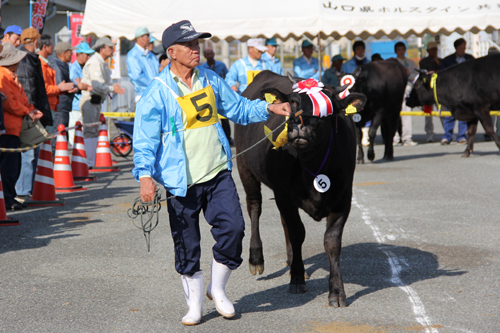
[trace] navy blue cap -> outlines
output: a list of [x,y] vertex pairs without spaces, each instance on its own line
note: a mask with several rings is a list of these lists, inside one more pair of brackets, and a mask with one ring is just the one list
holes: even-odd
[[15,25],[10,25],[12,26],[9,26],[5,29],[4,34],[9,33],[14,33],[20,36],[22,33],[23,29],[19,26]]
[[200,38],[209,38],[213,35],[207,32],[196,32],[190,21],[184,20],[173,24],[164,31],[162,37],[162,44],[164,49],[166,50],[173,44],[177,42],[188,42]]

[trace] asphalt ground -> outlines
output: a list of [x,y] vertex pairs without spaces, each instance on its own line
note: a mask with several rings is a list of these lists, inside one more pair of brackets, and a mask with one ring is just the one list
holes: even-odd
[[[20,220],[21,226],[0,227],[0,332],[331,332],[354,333],[391,332],[500,332],[500,255],[499,152],[493,142],[485,142],[479,133],[473,156],[460,158],[465,146],[454,143],[444,147],[438,143],[420,144],[414,147],[396,147],[394,162],[382,162],[383,148],[379,143],[375,148],[376,162],[357,166],[354,183],[354,195],[351,213],[344,230],[341,266],[349,307],[340,309],[328,307],[328,265],[322,242],[325,222],[316,222],[302,213],[307,235],[303,247],[304,261],[310,278],[307,282],[308,292],[300,295],[288,295],[289,270],[286,266],[284,236],[271,190],[263,188],[264,205],[261,221],[261,234],[264,246],[265,272],[259,276],[252,276],[247,268],[250,228],[245,206],[244,193],[236,170],[232,173],[237,185],[247,226],[242,266],[232,274],[227,286],[228,297],[234,301],[237,314],[233,320],[223,319],[216,311],[212,302],[204,298],[203,324],[186,328],[179,322],[187,310],[179,275],[175,272],[173,248],[165,206],[160,213],[161,222],[151,235],[151,253],[147,252],[144,237],[127,216],[127,211],[140,191],[138,185],[131,175],[133,165],[131,157],[117,159],[121,172],[99,174],[98,181],[86,183],[87,191],[57,195],[66,200],[65,206],[28,209],[7,214]],[[201,222],[202,244],[202,267],[207,288],[213,242],[208,224]],[[415,141],[425,142],[422,117],[413,120]],[[435,118],[437,140],[443,128]]]

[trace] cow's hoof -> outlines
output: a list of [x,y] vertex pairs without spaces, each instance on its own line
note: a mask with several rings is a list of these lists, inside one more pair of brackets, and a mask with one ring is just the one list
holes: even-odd
[[394,157],[393,156],[389,156],[385,155],[383,159],[383,160],[388,161],[393,161],[394,159]]
[[461,156],[462,157],[466,158],[469,157],[472,152],[473,151],[465,150]]
[[249,266],[250,272],[252,275],[256,275],[257,271],[259,272],[259,275],[263,274],[264,270],[264,263],[256,265],[249,263]]
[[357,164],[364,164],[364,159],[357,159]]
[[367,156],[369,161],[373,161],[375,159],[375,155],[373,151],[369,152],[371,151],[368,151]]
[[332,299],[329,299],[329,306],[337,308],[340,307],[340,308],[347,307],[347,303],[345,298],[338,298],[336,297]]
[[305,283],[303,284],[290,284],[289,287],[289,293],[294,294],[300,294],[305,293],[307,292],[307,288],[305,284]]

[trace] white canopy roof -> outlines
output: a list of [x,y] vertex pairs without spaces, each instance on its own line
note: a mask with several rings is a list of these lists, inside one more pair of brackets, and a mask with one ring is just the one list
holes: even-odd
[[381,37],[386,35],[392,38],[399,36],[407,37],[413,34],[420,36],[426,33],[433,35],[439,33],[448,35],[455,31],[461,33],[471,31],[475,33],[482,30],[489,32],[500,29],[500,4],[482,2],[471,0],[413,0],[409,1],[393,0],[370,1],[366,0],[331,1],[317,0],[254,0],[250,1],[232,0],[143,0],[87,0],[81,35],[95,34],[99,37],[106,35],[134,39],[134,30],[140,26],[147,26],[155,38],[161,40],[163,31],[171,24],[186,19],[190,20],[197,31],[204,31],[212,33],[215,40],[223,39],[230,41],[236,39],[244,41],[252,37],[272,37],[300,39],[304,35],[311,39],[321,33],[322,39],[331,36],[337,39],[344,36],[350,39],[358,36],[364,39],[370,36]]

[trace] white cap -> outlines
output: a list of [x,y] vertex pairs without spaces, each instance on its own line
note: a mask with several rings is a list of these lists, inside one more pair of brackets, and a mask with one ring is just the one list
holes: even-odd
[[258,38],[252,38],[247,41],[247,46],[250,47],[254,47],[258,50],[262,52],[263,52],[267,51],[267,47],[264,44],[263,40]]

